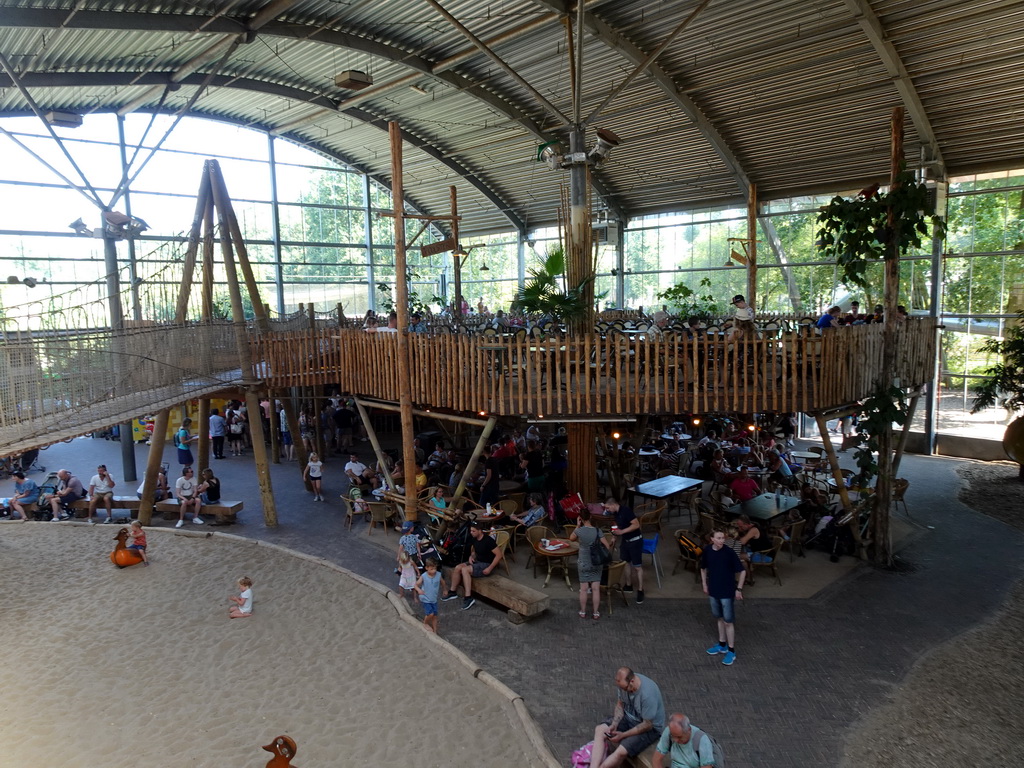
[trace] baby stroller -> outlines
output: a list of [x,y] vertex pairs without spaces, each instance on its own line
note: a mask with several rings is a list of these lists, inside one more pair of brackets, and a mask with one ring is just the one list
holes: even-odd
[[805,546],[809,547],[813,546],[829,553],[831,562],[838,562],[843,554],[851,555],[855,554],[855,544],[853,536],[850,530],[850,525],[854,518],[854,514],[849,512],[845,514],[838,514],[825,522],[821,530],[805,542]]
[[463,521],[457,529],[447,531],[438,546],[436,551],[441,553],[441,561],[443,565],[453,567],[468,560],[471,544],[470,529],[471,521]]

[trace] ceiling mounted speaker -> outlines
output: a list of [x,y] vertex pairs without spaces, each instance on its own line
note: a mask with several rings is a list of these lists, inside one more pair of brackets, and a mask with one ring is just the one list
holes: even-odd
[[361,90],[373,84],[373,80],[372,76],[364,72],[355,70],[347,70],[340,73],[335,76],[335,85],[339,88],[350,90]]
[[612,131],[605,129],[599,129],[596,131],[597,139],[597,143],[590,152],[590,157],[596,160],[601,160],[605,158],[612,149],[621,143],[620,138]]
[[80,127],[83,122],[83,117],[75,113],[55,111],[45,113],[44,118],[47,123],[53,126],[75,128]]

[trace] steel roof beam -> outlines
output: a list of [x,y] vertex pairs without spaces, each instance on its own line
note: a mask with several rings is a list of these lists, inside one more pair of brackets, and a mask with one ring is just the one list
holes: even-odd
[[[352,108],[336,111],[332,102],[325,97],[283,85],[218,74],[210,80],[209,87],[228,87],[274,95],[289,99],[322,105],[336,115],[344,115],[358,122],[367,124],[386,133],[388,129],[386,121],[362,109]],[[37,87],[92,87],[100,85],[123,86],[133,83],[138,85],[165,82],[165,75],[158,73],[84,73],[65,72],[45,74],[34,73],[25,77],[26,85]],[[471,185],[502,213],[517,230],[525,235],[527,225],[515,212],[511,205],[474,173],[422,138],[406,133],[404,139],[412,146],[423,152],[458,175]],[[182,85],[200,86],[208,76],[193,74],[180,79]],[[296,133],[288,138],[305,144],[310,143]],[[283,135],[269,126],[259,125],[275,135]],[[5,87],[4,77],[0,75],[0,87]],[[228,120],[237,123],[242,121]]]
[[931,155],[929,159],[939,165],[941,173],[945,174],[945,166],[938,140],[916,88],[900,56],[891,42],[879,18],[866,0],[844,0],[847,7],[870,42],[900,95],[905,107],[913,122],[919,137]]
[[[401,49],[344,32],[270,20],[260,30],[261,35],[320,42],[361,52],[413,69],[418,73],[441,81],[486,104],[527,130],[533,138],[542,142],[550,139],[550,134],[512,103],[469,79],[449,71],[434,71],[435,63]],[[191,15],[155,14],[108,11],[80,11],[70,20],[63,12],[40,9],[5,9],[0,26],[83,29],[109,29],[135,31],[194,32],[199,24],[205,32],[233,35],[246,33],[245,25],[233,19]],[[623,221],[628,220],[628,212],[617,203],[614,195],[602,180],[592,175],[592,185],[610,211]],[[287,133],[307,122],[313,122],[327,115],[318,115],[287,123],[272,130],[277,135]],[[324,108],[337,115],[337,104]],[[502,211],[510,211],[511,207],[504,203]],[[306,98],[307,103],[316,103],[313,98]],[[166,83],[168,75],[164,74],[161,82]]]

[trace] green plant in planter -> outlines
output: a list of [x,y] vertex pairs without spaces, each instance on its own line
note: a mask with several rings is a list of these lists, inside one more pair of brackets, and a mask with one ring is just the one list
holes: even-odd
[[684,319],[695,318],[707,323],[724,314],[724,310],[716,302],[710,279],[704,276],[700,281],[698,290],[691,289],[688,285],[681,283],[675,285],[657,294],[657,298],[663,301],[673,309],[675,315]]
[[[1001,405],[1011,414],[1024,409],[1024,310],[1018,313],[1019,323],[1006,329],[1003,339],[988,339],[981,347],[981,351],[999,357],[999,361],[985,370],[985,379],[980,386],[971,412],[976,413],[986,408]],[[1022,434],[1024,419],[1018,418],[1007,427],[1004,446],[1011,457],[1020,464],[1020,479],[1024,482],[1024,442],[1018,436]]]
[[[593,276],[574,286],[562,291],[565,280],[565,255],[562,246],[558,245],[550,249],[541,265],[530,270],[528,279],[517,295],[514,304],[518,311],[528,314],[544,315],[564,323],[571,323],[584,320],[592,309],[586,295],[586,287],[592,281]],[[605,297],[603,293],[595,297],[595,301]]]

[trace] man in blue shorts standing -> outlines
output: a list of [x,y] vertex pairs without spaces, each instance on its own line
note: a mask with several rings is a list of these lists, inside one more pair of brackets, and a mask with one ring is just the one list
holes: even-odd
[[624,592],[633,592],[632,580],[635,575],[636,582],[636,603],[641,605],[644,601],[643,564],[643,538],[639,521],[630,507],[619,504],[617,500],[609,497],[604,505],[604,509],[615,517],[616,527],[612,529],[612,534],[620,538],[619,551],[621,559],[627,563],[624,579]]
[[[717,619],[719,644],[706,649],[709,655],[724,654],[723,665],[732,665],[735,660],[734,600],[742,600],[742,589],[746,575],[745,569],[733,549],[725,547],[725,532],[715,531],[712,537],[712,546],[704,549],[701,558],[701,574],[703,590],[709,597],[712,615]],[[740,574],[737,584],[736,573]]]

